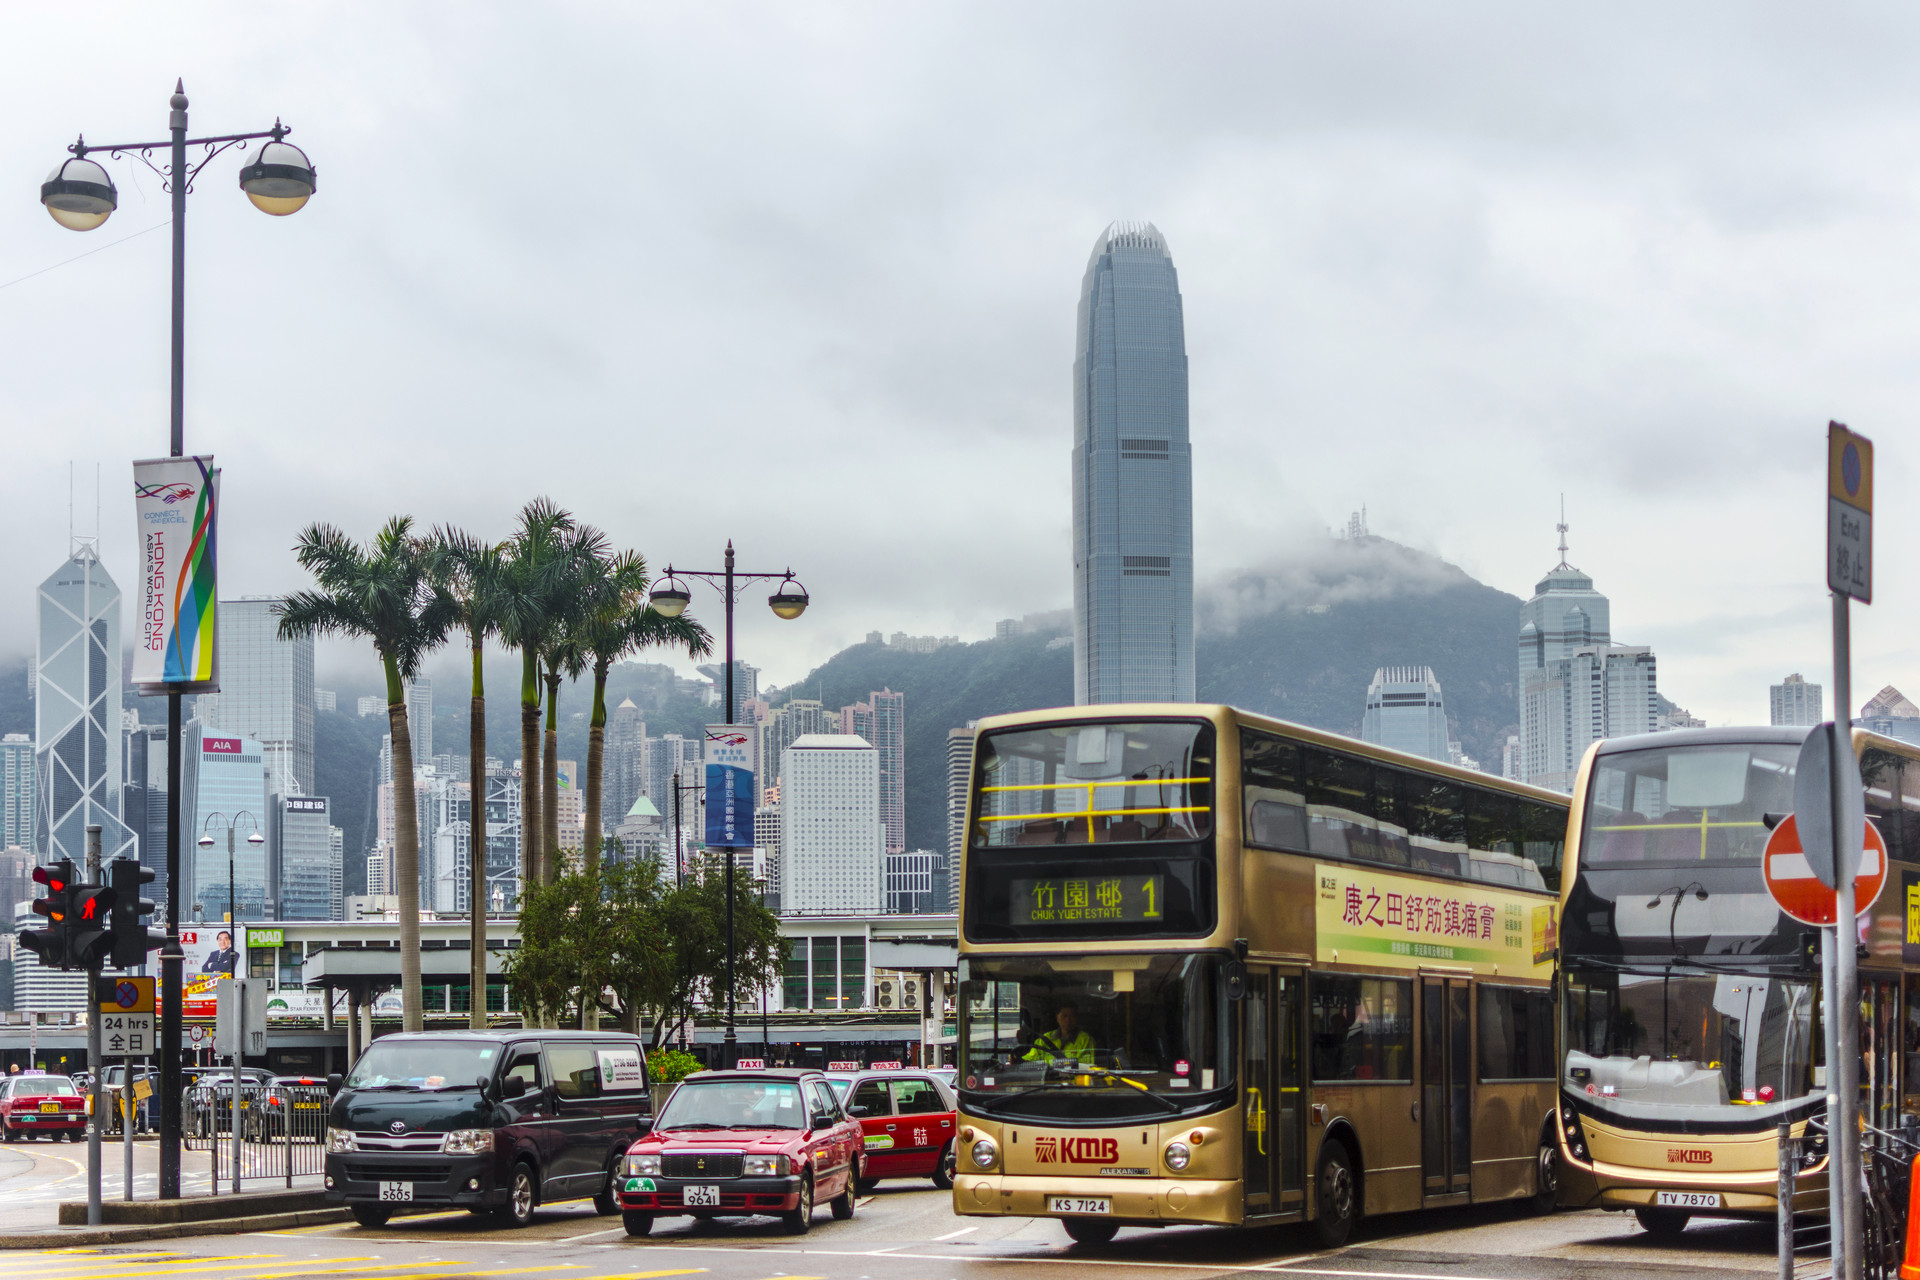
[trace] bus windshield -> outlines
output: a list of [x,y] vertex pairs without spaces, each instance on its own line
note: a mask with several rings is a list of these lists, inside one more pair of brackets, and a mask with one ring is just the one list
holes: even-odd
[[1217,957],[1191,954],[972,958],[961,988],[961,1082],[971,1106],[983,1112],[1064,1118],[1131,1117],[1178,1112],[1192,1097],[1232,1085],[1231,1023]]
[[1189,722],[1094,723],[1079,721],[1038,728],[1000,731],[983,735],[977,751],[977,790],[971,843],[975,846],[1043,846],[1151,841],[1194,841],[1206,836],[1211,828],[1214,733],[1210,724]]
[[1566,1052],[1563,1086],[1570,1094],[1602,1107],[1659,1116],[1711,1108],[1782,1106],[1808,1095],[1814,1088],[1815,1039],[1814,992],[1810,979],[1748,974],[1711,974],[1670,970],[1663,972],[1571,970],[1566,974],[1563,1010]]

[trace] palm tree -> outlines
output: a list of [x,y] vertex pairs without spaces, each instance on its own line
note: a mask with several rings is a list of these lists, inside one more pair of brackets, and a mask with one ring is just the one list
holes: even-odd
[[551,635],[555,596],[559,593],[567,540],[574,526],[573,517],[544,496],[529,503],[522,511],[518,528],[506,547],[507,557],[501,579],[499,626],[504,642],[522,654],[521,723],[522,884],[545,883],[552,876],[544,865],[540,770],[541,655]]
[[505,549],[450,526],[437,527],[432,534],[430,571],[442,590],[460,610],[459,626],[467,635],[471,649],[472,685],[470,705],[469,800],[470,997],[469,1026],[475,1030],[487,1027],[486,993],[487,889],[486,744],[483,654],[485,639],[498,630],[503,603],[502,579],[506,566]]
[[401,980],[404,1030],[420,1031],[423,1023],[419,926],[419,840],[414,791],[414,770],[404,683],[416,675],[425,656],[440,645],[459,618],[458,606],[431,581],[424,541],[413,534],[411,517],[396,516],[363,548],[335,527],[316,523],[301,533],[295,548],[297,562],[315,576],[316,589],[292,593],[281,605],[279,631],[282,639],[334,634],[364,637],[372,642],[384,668],[392,739],[396,830],[394,872],[399,899]]
[[693,657],[711,652],[711,637],[698,622],[686,614],[670,619],[653,610],[644,595],[649,582],[643,557],[629,551],[609,561],[586,590],[587,617],[580,631],[580,646],[592,670],[593,684],[584,797],[586,833],[585,865],[590,875],[598,868],[602,843],[602,808],[605,728],[607,717],[605,691],[610,667],[633,651],[659,645],[682,647]]
[[547,641],[544,654],[547,699],[544,759],[541,780],[543,862],[549,884],[559,872],[557,703],[562,678],[579,676],[586,666],[580,633],[587,616],[586,590],[607,561],[607,538],[593,526],[577,525],[567,535],[555,569],[554,590],[549,599]]

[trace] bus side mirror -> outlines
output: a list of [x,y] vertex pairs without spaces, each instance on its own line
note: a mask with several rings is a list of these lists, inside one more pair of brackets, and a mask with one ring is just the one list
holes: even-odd
[[1223,968],[1227,999],[1236,1002],[1243,1000],[1246,994],[1246,969],[1244,964],[1238,960],[1227,961]]

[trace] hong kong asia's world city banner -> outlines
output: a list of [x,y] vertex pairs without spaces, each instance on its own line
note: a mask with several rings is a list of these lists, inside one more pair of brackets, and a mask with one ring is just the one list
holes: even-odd
[[133,684],[150,693],[216,690],[216,544],[219,474],[210,455],[141,461],[134,464],[137,530],[140,541],[139,616],[132,671]]

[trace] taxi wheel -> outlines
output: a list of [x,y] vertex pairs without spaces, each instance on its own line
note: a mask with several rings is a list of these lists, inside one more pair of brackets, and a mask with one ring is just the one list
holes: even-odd
[[810,1230],[814,1206],[814,1191],[811,1175],[802,1178],[798,1196],[798,1203],[795,1209],[782,1214],[783,1224],[789,1234],[805,1234]]
[[852,1219],[855,1213],[857,1192],[856,1179],[850,1171],[842,1193],[830,1202],[830,1208],[835,1221],[844,1221]]
[[351,1206],[352,1215],[358,1225],[371,1228],[378,1228],[386,1225],[391,1216],[391,1209],[383,1205],[375,1204],[356,1203]]
[[13,1128],[4,1124],[4,1122],[0,1122],[0,1136],[3,1136],[6,1143],[12,1143],[18,1141],[18,1136]]
[[603,1216],[609,1216],[621,1212],[617,1191],[618,1163],[609,1167],[603,1189],[594,1196],[592,1201],[596,1214]]
[[953,1186],[956,1169],[956,1149],[954,1140],[950,1140],[943,1149],[932,1177],[933,1186],[941,1190],[950,1190]]
[[630,1211],[622,1213],[625,1232],[631,1237],[645,1237],[651,1234],[654,1223],[654,1215]]

